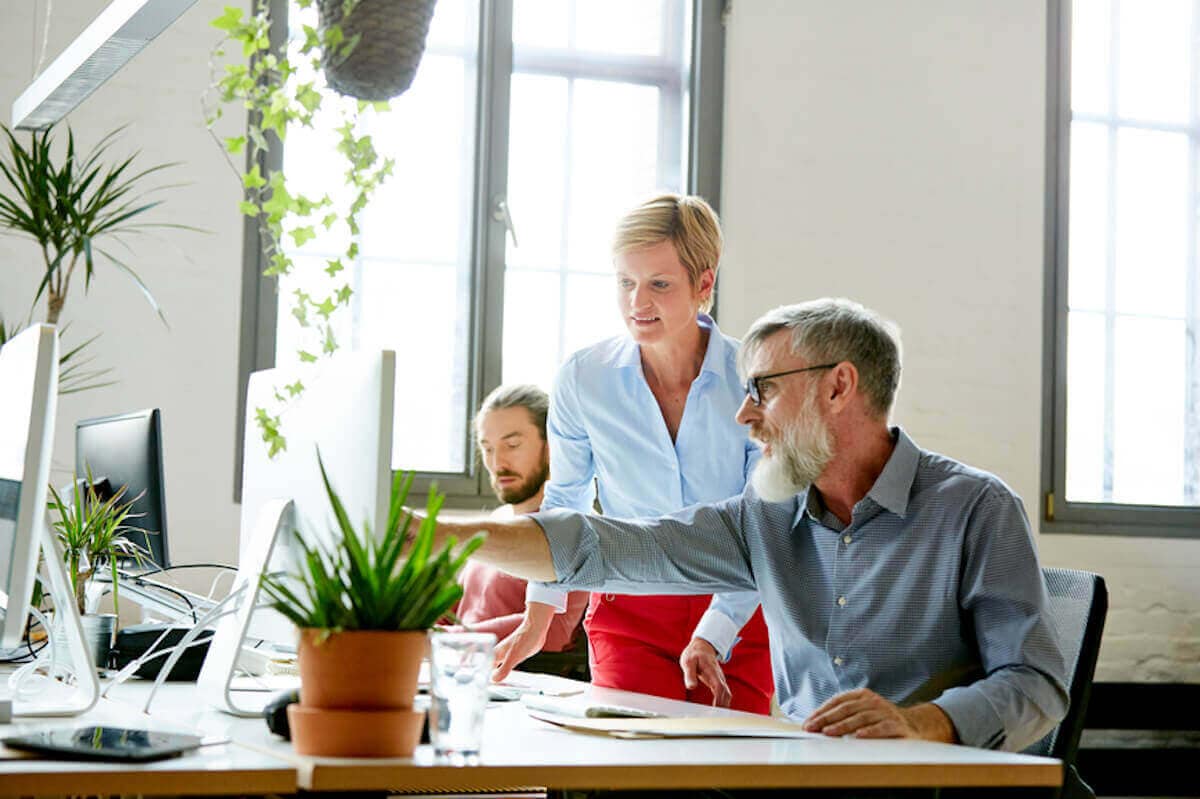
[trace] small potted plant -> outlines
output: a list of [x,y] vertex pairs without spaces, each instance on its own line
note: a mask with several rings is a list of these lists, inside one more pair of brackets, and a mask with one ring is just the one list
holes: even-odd
[[295,535],[302,558],[299,575],[265,575],[262,583],[274,607],[299,627],[300,703],[288,707],[289,728],[296,752],[308,755],[355,757],[410,757],[419,739],[425,712],[413,710],[420,664],[427,650],[427,631],[444,618],[463,594],[456,577],[468,557],[483,543],[483,534],[475,535],[456,552],[453,538],[436,555],[432,547],[436,518],[444,497],[431,491],[425,517],[412,537],[413,515],[403,509],[414,477],[397,474],[392,484],[387,527],[376,537],[367,523],[356,529],[317,456],[335,522],[329,546],[309,544]]
[[[85,480],[75,479],[69,503],[52,485],[49,489],[51,497],[49,505],[55,516],[52,525],[63,552],[64,563],[87,640],[97,667],[103,668],[107,666],[116,628],[118,606],[118,564],[121,559],[139,562],[150,555],[145,549],[125,536],[130,532],[148,532],[126,523],[140,515],[132,512],[133,503],[141,496],[125,501],[127,486],[122,486],[106,498],[100,495],[89,471]],[[112,582],[113,614],[87,613],[87,588],[90,582],[104,570],[109,570]]]

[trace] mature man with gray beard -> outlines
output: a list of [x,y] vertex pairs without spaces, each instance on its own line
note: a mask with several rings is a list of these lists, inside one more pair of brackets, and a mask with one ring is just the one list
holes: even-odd
[[739,354],[747,395],[737,415],[764,451],[749,488],[741,496],[651,520],[620,520],[555,510],[510,523],[439,524],[440,536],[487,530],[490,538],[476,556],[520,577],[615,593],[678,594],[758,590],[768,626],[778,700],[785,713],[818,733],[867,737],[913,737],[1019,751],[1039,739],[1066,714],[1065,663],[1047,619],[1047,594],[1021,500],[998,478],[918,447],[889,417],[901,375],[900,345],[895,327],[855,302],[826,299],[772,310],[752,325]]

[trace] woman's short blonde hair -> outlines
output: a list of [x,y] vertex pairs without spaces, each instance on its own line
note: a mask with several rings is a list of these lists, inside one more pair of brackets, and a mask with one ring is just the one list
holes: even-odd
[[[663,194],[646,201],[625,215],[617,224],[612,247],[614,256],[634,250],[656,245],[664,241],[671,241],[679,258],[688,273],[693,287],[698,286],[703,271],[711,269],[715,274],[719,264],[723,241],[717,214],[702,197],[691,195]],[[712,306],[712,293],[701,302],[701,310],[707,312]]]

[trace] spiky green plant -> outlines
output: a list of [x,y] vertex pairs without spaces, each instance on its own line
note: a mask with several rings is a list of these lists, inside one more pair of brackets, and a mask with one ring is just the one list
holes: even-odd
[[333,546],[309,545],[294,531],[295,540],[303,555],[300,573],[289,577],[282,575],[265,575],[262,583],[275,608],[299,627],[336,631],[359,630],[427,630],[445,617],[464,592],[456,577],[469,556],[483,543],[484,533],[476,534],[455,554],[456,540],[452,536],[438,554],[433,553],[436,518],[445,497],[431,490],[425,515],[405,555],[403,551],[415,518],[404,508],[414,475],[397,473],[392,482],[387,527],[382,537],[374,537],[367,522],[357,530],[331,483],[318,453],[318,462],[336,525]]
[[148,178],[176,164],[159,164],[136,172],[133,166],[137,153],[108,166],[103,161],[122,128],[107,134],[88,155],[77,155],[73,133],[68,129],[65,156],[57,162],[53,155],[52,129],[33,133],[27,148],[8,127],[0,125],[7,142],[6,158],[0,158],[0,176],[8,185],[0,185],[0,228],[31,238],[39,245],[43,259],[43,273],[33,304],[47,294],[46,323],[57,324],[77,268],[82,267],[86,290],[94,276],[96,254],[102,256],[130,278],[165,324],[165,317],[144,281],[131,267],[102,246],[107,239],[124,245],[123,237],[143,233],[152,228],[198,229],[183,225],[142,222],[141,215],[162,203],[148,196],[170,185],[147,186]]
[[140,562],[151,554],[125,535],[131,532],[149,532],[126,523],[141,516],[132,512],[133,505],[142,495],[124,501],[128,486],[122,486],[105,500],[98,494],[89,468],[85,480],[75,479],[70,503],[65,502],[53,486],[49,487],[50,497],[49,506],[56,516],[52,524],[63,551],[63,556],[79,612],[83,614],[86,609],[86,589],[88,582],[99,570],[107,567],[111,571],[114,611],[118,611],[118,561],[123,558]]

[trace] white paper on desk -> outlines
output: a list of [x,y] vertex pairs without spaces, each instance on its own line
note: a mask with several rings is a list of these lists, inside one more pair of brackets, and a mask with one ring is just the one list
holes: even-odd
[[799,725],[770,717],[734,716],[673,717],[651,718],[575,718],[527,708],[529,715],[536,719],[572,730],[628,738],[752,737],[757,738],[820,738],[819,734],[807,732]]
[[533,694],[524,694],[520,697],[527,710],[545,712],[553,715],[577,718],[656,718],[662,716],[662,714],[631,707],[608,703],[600,703],[583,696],[573,697],[561,697]]

